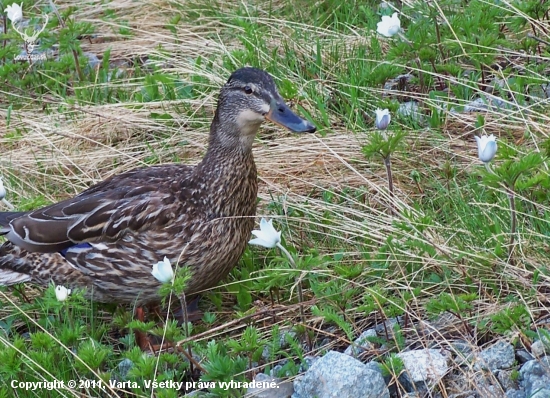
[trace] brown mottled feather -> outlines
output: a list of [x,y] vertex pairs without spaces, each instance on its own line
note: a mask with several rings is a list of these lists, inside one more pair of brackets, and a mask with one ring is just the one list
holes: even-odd
[[[4,233],[8,240],[0,249],[0,286],[25,281],[46,285],[50,282],[72,288],[87,288],[87,294],[98,301],[134,302],[140,304],[159,301],[158,290],[161,284],[151,274],[152,266],[166,257],[173,263],[189,267],[193,273],[185,292],[192,294],[216,285],[236,264],[244,251],[254,224],[257,192],[257,174],[252,152],[253,138],[261,123],[276,108],[280,114],[274,116],[287,118],[289,128],[298,131],[314,131],[314,126],[294,115],[283,103],[269,74],[253,68],[243,68],[233,74],[221,91],[215,116],[211,127],[209,148],[202,161],[196,166],[172,164],[136,169],[110,178],[89,188],[77,196],[31,212],[0,213],[0,233]],[[254,88],[253,95],[248,91],[249,86]]]

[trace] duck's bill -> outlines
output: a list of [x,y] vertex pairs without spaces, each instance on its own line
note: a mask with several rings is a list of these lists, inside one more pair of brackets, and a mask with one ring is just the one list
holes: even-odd
[[276,102],[274,101],[271,106],[270,111],[265,115],[266,119],[274,123],[297,133],[303,133],[307,132],[312,133],[316,131],[316,127],[311,123],[295,114],[284,102]]

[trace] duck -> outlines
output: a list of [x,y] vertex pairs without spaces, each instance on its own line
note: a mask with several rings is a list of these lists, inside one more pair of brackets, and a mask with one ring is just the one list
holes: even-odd
[[84,289],[86,297],[98,302],[144,305],[158,303],[161,299],[159,292],[162,283],[152,275],[153,265],[166,258],[172,265],[188,267],[192,275],[185,288],[185,294],[191,296],[216,286],[237,264],[245,249],[255,222],[258,187],[257,172],[252,149],[255,136],[265,120],[297,133],[312,133],[316,131],[315,125],[293,112],[281,97],[271,76],[263,70],[251,67],[243,67],[233,72],[220,91],[214,116],[210,127],[208,147],[201,161],[197,165],[165,164],[135,169],[114,176],[92,186],[75,196],[36,210],[25,212],[12,211],[0,212],[0,233],[6,240],[0,247],[0,286],[27,283],[46,286],[52,283],[72,289]]

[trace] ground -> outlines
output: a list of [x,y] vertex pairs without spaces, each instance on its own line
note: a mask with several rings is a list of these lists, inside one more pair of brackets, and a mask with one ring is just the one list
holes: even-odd
[[[512,1],[507,9],[499,2],[444,0],[433,2],[355,2],[287,0],[229,2],[155,0],[151,1],[106,1],[38,3],[22,2],[26,33],[39,28],[48,14],[48,23],[33,54],[46,54],[47,60],[13,60],[24,49],[21,34],[4,18],[0,67],[0,170],[9,200],[18,210],[27,210],[66,198],[105,178],[136,167],[173,162],[197,163],[204,154],[217,93],[232,71],[246,64],[262,68],[273,75],[282,95],[295,111],[319,126],[316,135],[295,135],[265,123],[253,147],[260,180],[258,217],[272,218],[300,272],[279,251],[251,247],[223,285],[205,295],[200,305],[205,316],[188,330],[154,315],[147,325],[132,321],[133,308],[92,304],[75,293],[66,302],[57,302],[54,292],[27,285],[0,289],[0,352],[1,396],[11,396],[10,380],[119,379],[123,389],[144,397],[152,395],[142,380],[207,381],[249,380],[281,363],[280,375],[298,375],[305,355],[320,355],[328,349],[344,350],[361,332],[398,315],[405,321],[384,349],[368,351],[362,359],[392,364],[391,352],[459,338],[478,348],[501,339],[529,348],[539,330],[538,320],[547,313],[549,239],[548,162],[548,5],[535,1]],[[392,119],[386,134],[402,137],[390,156],[394,194],[389,193],[387,170],[375,144],[375,108],[389,108]],[[149,357],[136,348],[131,330],[136,327],[161,336],[181,349]],[[477,156],[475,135],[495,134],[499,149],[488,170]],[[390,39],[375,32],[381,17],[398,11],[402,30]],[[419,321],[440,321],[449,315],[457,322],[445,323],[436,337],[417,332]],[[86,385],[72,389],[82,396],[97,396],[98,386]],[[134,363],[124,381],[119,366],[126,357]],[[397,111],[412,100],[419,109],[410,116]],[[215,396],[240,396],[241,392],[208,389]],[[177,396],[175,389],[155,389],[157,397]],[[192,350],[197,359],[190,367],[182,350]],[[510,196],[516,209],[516,226],[511,226]],[[51,390],[46,396],[70,395],[66,390]],[[302,306],[297,299],[297,283],[303,284]],[[441,384],[439,391],[452,394],[454,386]],[[281,348],[280,335],[290,340]],[[32,392],[19,390],[20,396],[31,396]],[[402,368],[388,366],[397,375]]]

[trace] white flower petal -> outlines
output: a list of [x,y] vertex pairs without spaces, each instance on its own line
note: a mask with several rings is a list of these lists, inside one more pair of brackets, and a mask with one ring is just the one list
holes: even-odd
[[491,161],[494,157],[497,150],[497,146],[496,139],[493,134],[489,135],[491,136],[483,135],[481,137],[475,136],[476,141],[478,149],[478,157],[482,162],[487,163]]
[[22,9],[22,2],[20,6],[19,4],[13,3],[13,4],[6,7],[5,10],[7,14],[8,19],[14,23],[15,23],[23,18]]
[[270,247],[270,242],[267,242],[266,240],[259,238],[253,238],[255,239],[251,239],[248,243],[253,245],[257,245],[266,247]]
[[376,113],[375,124],[376,128],[382,130],[386,130],[391,120],[391,116],[388,109],[383,109],[383,110],[378,108],[375,112]]
[[392,17],[386,16],[382,16],[381,21],[377,23],[377,32],[383,36],[390,37],[394,35],[399,32],[400,28],[400,22],[397,11],[390,16]]
[[159,261],[159,262],[153,265],[152,275],[159,281],[163,283],[171,282],[174,278],[174,274],[173,269],[168,258],[164,257],[163,261]]
[[55,287],[55,292],[57,300],[61,302],[66,300],[70,294],[71,293],[71,289],[68,289],[63,286],[59,285]]
[[273,226],[272,220],[267,221],[266,219],[262,218],[260,222],[260,230],[253,230],[252,233],[256,238],[249,241],[249,244],[258,245],[263,246],[267,248],[272,248],[276,246],[281,240],[281,232],[276,230]]
[[6,195],[6,190],[3,184],[2,178],[0,176],[0,200],[4,199]]

